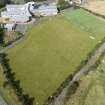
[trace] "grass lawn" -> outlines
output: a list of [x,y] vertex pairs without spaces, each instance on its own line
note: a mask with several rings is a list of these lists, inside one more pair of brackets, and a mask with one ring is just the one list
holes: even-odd
[[81,28],[82,30],[87,32],[91,34],[89,35],[96,35],[97,32],[98,36],[100,32],[105,32],[105,22],[103,21],[99,21],[99,19],[95,16],[81,9],[78,9],[74,11],[70,11],[69,9],[67,10],[66,10],[64,14],[67,20],[68,20],[75,25]]
[[[39,105],[42,105],[43,103],[47,98],[49,96],[53,93],[56,89],[65,79],[69,74],[76,70],[76,68],[82,60],[86,58],[87,54],[91,51],[98,42],[101,39],[105,36],[103,30],[99,32],[102,34],[94,34],[95,39],[91,39],[89,36],[91,32],[85,32],[85,30],[83,30],[77,25],[75,25],[73,21],[67,18],[67,13],[65,16],[66,10],[65,13],[53,17],[47,18],[44,22],[44,19],[40,24],[36,25],[38,26],[34,25],[28,29],[28,38],[23,42],[15,47],[7,51],[10,60],[10,64],[13,70],[16,74],[17,79],[21,80],[21,85],[26,93],[29,93],[30,96],[35,97],[35,101],[39,103]],[[75,17],[75,12],[84,16],[83,18],[88,18],[95,24],[93,21],[94,19],[99,23],[101,28],[105,26],[102,22],[92,15],[91,15],[87,13],[82,10],[76,10],[71,15],[71,11],[68,12],[68,17],[73,16]],[[82,23],[88,24],[88,22],[81,18],[80,20]],[[96,26],[98,27],[92,29],[96,30],[100,27]],[[87,14],[87,15],[83,15],[85,14]]]
[[[69,101],[65,104],[63,105],[105,105],[105,62],[104,63],[100,64],[100,66],[94,71],[92,71],[86,76],[81,79],[80,85],[75,94],[71,96]],[[104,61],[105,61],[105,57],[104,56]]]

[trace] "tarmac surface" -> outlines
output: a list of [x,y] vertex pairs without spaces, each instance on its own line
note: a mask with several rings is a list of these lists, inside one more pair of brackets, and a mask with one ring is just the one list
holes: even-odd
[[7,104],[1,96],[0,97],[0,105],[7,105]]

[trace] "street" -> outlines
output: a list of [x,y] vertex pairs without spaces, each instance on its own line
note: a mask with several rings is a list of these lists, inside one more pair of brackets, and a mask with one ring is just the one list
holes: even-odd
[[0,105],[7,105],[3,98],[0,96]]

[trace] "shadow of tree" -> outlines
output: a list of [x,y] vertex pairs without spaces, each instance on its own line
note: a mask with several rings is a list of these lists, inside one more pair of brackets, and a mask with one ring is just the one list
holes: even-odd
[[66,103],[70,98],[73,94],[75,94],[79,86],[79,82],[77,81],[75,81],[68,89],[68,91],[64,100],[64,104],[66,104]]
[[0,45],[4,45],[4,36],[5,34],[3,28],[0,27]]

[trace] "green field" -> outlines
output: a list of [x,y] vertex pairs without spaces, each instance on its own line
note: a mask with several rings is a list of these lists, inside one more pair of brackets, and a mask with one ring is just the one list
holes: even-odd
[[[16,74],[17,79],[21,80],[21,85],[25,92],[30,94],[30,96],[35,97],[35,101],[39,103],[39,105],[42,105],[43,103],[47,98],[49,96],[53,93],[56,89],[65,79],[69,74],[76,70],[76,68],[80,63],[83,59],[85,59],[87,55],[101,39],[105,36],[104,33],[103,28],[105,28],[105,24],[99,20],[94,16],[80,9],[72,11],[68,10],[63,12],[65,13],[62,13],[56,16],[47,18],[42,20],[41,24],[31,26],[28,31],[28,38],[23,42],[15,47],[7,51],[10,60],[10,64],[13,70]],[[81,29],[82,25],[84,27],[89,25],[89,27],[87,27],[89,31],[88,31]],[[90,35],[94,35],[94,39],[90,39]],[[71,17],[75,17],[77,16],[77,17],[74,21]],[[91,23],[91,25],[88,23],[90,22],[86,20],[89,19]],[[79,19],[77,18],[81,18],[80,21],[81,24],[79,24]],[[91,32],[90,27],[93,27]],[[93,21],[97,21],[96,23]],[[80,16],[83,15],[83,17]],[[78,20],[78,22],[75,21]]]
[[94,71],[92,71],[86,76],[81,79],[80,85],[75,94],[71,96],[69,101],[65,104],[63,105],[105,105],[105,56],[104,59],[104,63],[103,63]]
[[67,20],[68,20],[73,24],[81,28],[81,30],[85,31],[89,33],[91,34],[89,35],[93,35],[97,33],[98,34],[101,32],[105,32],[105,22],[101,21],[99,21],[99,19],[93,15],[81,9],[76,9],[78,10],[73,11],[72,10],[70,14],[67,13],[71,10],[66,10],[66,12],[64,14]]

